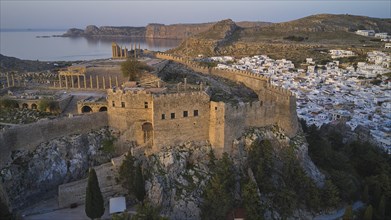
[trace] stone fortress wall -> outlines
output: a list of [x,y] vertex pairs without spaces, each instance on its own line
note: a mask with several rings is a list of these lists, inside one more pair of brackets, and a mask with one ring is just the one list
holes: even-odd
[[270,80],[266,77],[246,71],[234,70],[224,70],[216,68],[209,68],[200,66],[195,62],[189,61],[183,58],[168,54],[160,53],[156,53],[156,57],[162,59],[172,60],[183,64],[194,70],[203,74],[209,74],[225,78],[235,82],[242,83],[257,93],[260,101],[249,103],[240,103],[236,105],[220,102],[210,102],[209,137],[211,143],[217,151],[229,152],[233,140],[239,137],[247,127],[258,127],[275,124],[282,128],[288,136],[292,137],[298,132],[298,123],[296,109],[296,99],[293,93],[288,90],[270,84]]
[[248,103],[240,103],[236,105],[227,103],[210,101],[210,97],[206,91],[165,94],[154,94],[144,90],[136,89],[131,90],[112,89],[108,90],[108,116],[109,126],[118,129],[125,140],[134,141],[139,145],[147,145],[158,151],[160,147],[179,144],[188,141],[198,141],[209,140],[217,153],[230,152],[233,140],[241,136],[245,129],[252,127],[259,127],[276,124],[284,130],[288,136],[292,137],[297,133],[298,125],[296,110],[296,98],[290,91],[271,85],[266,77],[243,71],[221,70],[221,69],[201,67],[194,62],[188,61],[182,58],[162,53],[156,53],[157,58],[176,61],[184,64],[196,71],[205,74],[215,75],[241,83],[258,93],[259,101]]
[[32,151],[41,143],[46,142],[54,138],[61,137],[67,135],[85,133],[89,132],[92,130],[107,126],[108,122],[107,117],[107,112],[99,112],[101,113],[96,113],[77,116],[70,118],[63,118],[51,120],[43,120],[35,123],[16,126],[8,129],[3,132],[0,132],[0,148],[1,152],[0,157],[0,168],[2,167],[11,160],[12,151],[21,150],[27,150]]

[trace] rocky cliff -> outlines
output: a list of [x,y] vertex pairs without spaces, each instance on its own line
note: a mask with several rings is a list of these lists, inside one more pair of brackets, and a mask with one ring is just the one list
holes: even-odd
[[[83,29],[72,28],[62,35],[64,37],[128,37],[136,37],[156,39],[183,39],[200,33],[206,31],[217,22],[212,22],[210,23],[188,24],[174,24],[168,25],[155,23],[149,24],[145,27],[130,27],[126,26],[124,27],[106,26],[98,27],[94,25],[90,25]],[[237,25],[246,28],[250,28],[266,26],[271,23],[265,22],[255,22],[245,21],[243,22],[238,22]]]
[[13,152],[12,158],[13,162],[8,166],[1,170],[0,177],[4,188],[7,192],[11,205],[12,209],[18,209],[35,202],[45,197],[54,195],[58,185],[86,177],[88,168],[109,161],[110,156],[102,150],[102,141],[110,136],[110,131],[106,128],[98,130],[86,134],[74,135],[57,138],[45,143],[41,143],[33,152],[25,151],[21,151]]
[[[211,146],[207,143],[202,143],[188,143],[178,146],[164,148],[160,152],[150,155],[144,162],[149,177],[146,183],[147,197],[154,205],[162,208],[160,213],[167,216],[171,219],[200,219],[200,208],[203,201],[203,193],[207,184],[213,173],[210,166],[213,161],[210,156]],[[248,158],[251,146],[255,143],[267,140],[271,142],[273,147],[273,160],[276,165],[273,175],[273,179],[281,175],[284,163],[283,152],[289,151],[293,149],[295,159],[299,162],[307,175],[319,186],[323,186],[324,181],[324,177],[312,162],[307,153],[307,145],[304,137],[300,134],[296,137],[292,139],[287,138],[278,128],[273,126],[265,128],[258,128],[249,130],[240,138],[234,141],[233,145],[232,152],[228,152],[235,167],[235,175],[237,180],[236,197],[236,203],[240,204],[242,199],[240,195],[241,181],[246,177],[249,164]],[[277,217],[280,216],[278,207],[272,201],[273,195],[270,194],[262,200],[269,211],[264,213],[266,219],[271,216]],[[296,209],[292,216],[296,218],[312,218],[306,208]],[[303,205],[303,200],[298,202]]]

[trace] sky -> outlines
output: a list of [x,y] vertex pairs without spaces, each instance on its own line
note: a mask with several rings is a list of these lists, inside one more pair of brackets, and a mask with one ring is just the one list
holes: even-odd
[[253,21],[284,22],[315,14],[325,13],[338,14],[348,14],[382,18],[391,18],[391,0],[306,0],[296,1],[276,0],[272,1],[266,0],[238,1],[210,1],[206,0],[188,1],[166,1],[162,0],[154,1],[148,0],[144,1],[126,0],[117,1],[113,0],[89,0],[85,1],[71,0],[66,1],[54,0],[37,1],[33,0],[0,0],[0,29],[49,28],[67,29],[75,27],[84,29],[87,25],[108,26],[145,26],[149,23],[161,23],[165,24],[184,23],[198,23],[218,21],[229,18],[235,21]]

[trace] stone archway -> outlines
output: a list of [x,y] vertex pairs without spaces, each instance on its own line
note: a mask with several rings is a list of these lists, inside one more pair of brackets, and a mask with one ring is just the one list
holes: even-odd
[[144,138],[144,143],[146,143],[151,140],[152,140],[153,131],[153,127],[151,123],[149,122],[147,122],[142,125],[143,136]]
[[87,113],[92,112],[92,108],[89,106],[83,106],[81,110],[82,110],[82,113]]
[[22,105],[22,109],[28,109],[28,104],[27,103],[23,103]]
[[37,104],[34,103],[31,105],[31,109],[36,110],[37,110]]
[[102,112],[107,111],[107,107],[105,106],[103,106],[99,108],[99,112]]

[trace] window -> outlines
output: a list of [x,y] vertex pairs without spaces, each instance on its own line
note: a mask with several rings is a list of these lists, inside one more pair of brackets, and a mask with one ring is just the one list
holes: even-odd
[[175,113],[171,113],[171,119],[175,119]]
[[125,102],[121,102],[121,107],[124,108],[125,106]]
[[215,110],[217,110],[217,107],[215,107]]
[[162,114],[161,117],[162,120],[165,120],[165,114]]
[[112,107],[115,107],[115,101],[112,101]]
[[184,111],[183,113],[183,117],[188,117],[188,111]]
[[148,102],[144,102],[144,108],[148,108]]
[[194,110],[194,115],[195,117],[199,115],[198,110]]

